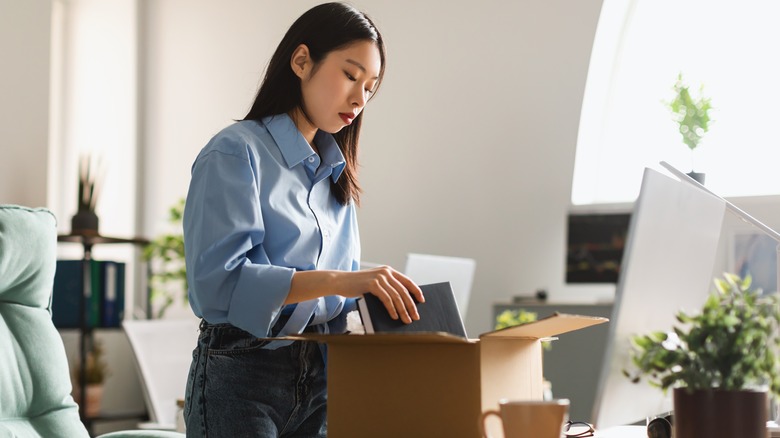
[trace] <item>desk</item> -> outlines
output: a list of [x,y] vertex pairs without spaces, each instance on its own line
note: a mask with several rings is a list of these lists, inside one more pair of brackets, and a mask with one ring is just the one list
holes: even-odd
[[[647,438],[646,430],[645,426],[616,426],[608,429],[596,431],[594,438]],[[780,428],[776,427],[768,427],[768,437],[773,438],[780,437]]]
[[594,436],[596,438],[647,438],[646,426],[617,426],[602,430],[597,430]]

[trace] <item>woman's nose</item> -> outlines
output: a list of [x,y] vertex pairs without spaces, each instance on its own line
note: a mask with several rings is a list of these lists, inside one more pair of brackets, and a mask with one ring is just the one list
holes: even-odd
[[362,108],[365,106],[367,99],[367,93],[361,88],[357,88],[357,91],[353,93],[352,102],[353,107]]

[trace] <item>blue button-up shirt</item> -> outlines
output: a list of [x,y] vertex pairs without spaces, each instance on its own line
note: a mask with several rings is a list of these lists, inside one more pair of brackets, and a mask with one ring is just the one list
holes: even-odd
[[[212,324],[229,323],[259,337],[266,337],[282,312],[294,272],[319,269],[351,271],[358,269],[360,254],[359,235],[354,204],[341,205],[331,192],[330,180],[336,181],[344,170],[345,160],[332,135],[319,131],[313,139],[320,155],[314,152],[287,114],[283,114],[256,121],[240,121],[222,130],[203,148],[192,166],[192,176],[184,213],[184,239],[190,304],[195,314]],[[334,295],[297,304],[279,336],[300,333],[309,324],[322,324],[352,309],[353,301]]]

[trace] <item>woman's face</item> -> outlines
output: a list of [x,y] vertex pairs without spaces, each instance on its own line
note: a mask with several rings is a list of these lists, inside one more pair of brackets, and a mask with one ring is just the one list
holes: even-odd
[[[304,108],[315,129],[319,129],[329,133],[335,133],[351,123],[363,109],[376,86],[381,66],[379,49],[373,41],[359,41],[339,50],[332,51],[314,68],[310,57],[300,75]],[[295,56],[293,62],[295,68]]]

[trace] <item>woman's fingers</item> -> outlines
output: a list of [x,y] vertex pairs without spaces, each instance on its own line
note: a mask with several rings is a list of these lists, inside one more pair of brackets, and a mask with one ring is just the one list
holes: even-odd
[[375,290],[371,290],[370,292],[380,298],[387,309],[390,315],[394,320],[399,318],[405,323],[410,323],[414,320],[419,320],[419,314],[415,302],[412,296],[416,297],[418,302],[424,302],[424,297],[418,286],[409,278],[387,266],[376,268],[376,275],[374,283]]
[[407,291],[412,294],[416,298],[417,302],[421,303],[426,302],[422,291],[417,284],[413,282],[410,278],[402,274],[398,273],[399,275],[399,280],[404,284]]
[[400,318],[403,322],[408,324],[412,321],[406,306],[404,304],[402,297],[403,293],[396,290],[390,283],[386,277],[380,277],[376,279],[375,286],[371,291],[374,295],[378,296],[385,306],[391,318],[396,319]]
[[375,286],[369,289],[369,293],[370,293],[378,297],[383,304],[387,310],[391,318],[395,320],[399,318],[399,314],[396,310],[392,297],[391,293],[383,288],[377,279]]
[[411,279],[400,273],[396,272],[394,280],[398,282],[396,289],[403,291],[402,297],[406,307],[413,320],[419,320],[420,318],[415,301],[419,303],[425,302],[425,299],[421,289]]
[[386,290],[390,291],[393,304],[396,310],[400,316],[402,321],[407,324],[419,319],[419,315],[415,304],[407,289],[403,285],[403,284],[394,277],[386,278],[387,283]]

